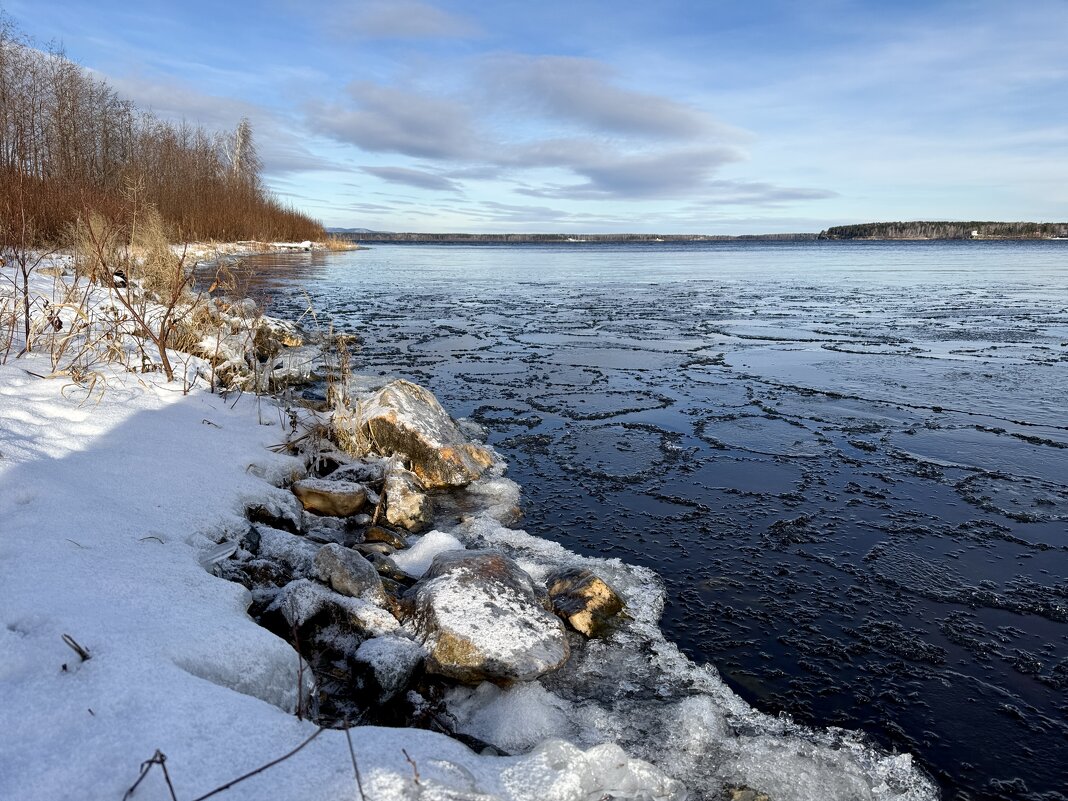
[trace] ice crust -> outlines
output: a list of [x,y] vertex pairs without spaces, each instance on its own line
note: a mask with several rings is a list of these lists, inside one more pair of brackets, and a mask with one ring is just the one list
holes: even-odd
[[886,755],[869,746],[861,735],[834,729],[819,731],[800,726],[784,717],[770,717],[748,706],[726,686],[712,666],[694,664],[662,636],[658,624],[664,601],[663,585],[653,571],[611,559],[586,558],[520,530],[505,528],[488,516],[469,519],[454,532],[471,547],[500,547],[538,578],[558,566],[587,567],[606,579],[621,593],[634,620],[604,640],[591,640],[575,650],[566,666],[536,682],[503,689],[489,685],[451,691],[445,701],[460,730],[507,751],[525,751],[540,736],[564,738],[583,748],[613,741],[632,756],[648,761],[669,775],[684,781],[698,798],[717,798],[727,787],[745,785],[787,801],[866,801],[870,800],[925,801],[939,797],[933,784],[916,768],[910,755]]

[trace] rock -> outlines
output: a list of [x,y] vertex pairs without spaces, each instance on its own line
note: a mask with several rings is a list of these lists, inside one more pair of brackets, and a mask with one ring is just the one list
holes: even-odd
[[730,801],[770,801],[769,795],[757,791],[744,785],[740,786],[726,788],[726,798]]
[[341,623],[361,637],[375,637],[397,631],[401,626],[391,613],[366,600],[343,596],[313,581],[306,579],[298,579],[283,586],[266,611],[283,615],[286,625],[279,630],[287,630],[293,627],[302,627],[318,618],[325,626],[332,622]]
[[413,581],[410,576],[403,572],[390,557],[382,554],[373,553],[368,555],[368,559],[382,578],[388,578],[395,584],[410,585]]
[[337,544],[330,544],[322,547],[315,555],[315,567],[320,577],[339,593],[353,597],[362,597],[377,603],[385,603],[386,597],[378,573],[374,566],[357,552]]
[[426,670],[471,684],[487,680],[496,682],[529,681],[562,666],[570,656],[567,637],[561,621],[539,605],[533,580],[511,559],[496,550],[456,551],[439,554],[422,580],[406,594],[411,611],[407,624],[427,650]]
[[364,533],[363,539],[364,543],[385,543],[398,551],[407,547],[407,542],[405,538],[399,534],[383,527],[379,526],[373,526]]
[[367,502],[367,490],[363,485],[352,482],[321,479],[304,479],[294,483],[292,489],[306,511],[321,515],[340,517],[344,517],[356,514]]
[[588,637],[594,637],[601,633],[609,621],[623,610],[624,604],[618,593],[602,579],[589,570],[578,568],[570,568],[556,572],[548,577],[546,584],[553,611],[577,631]]
[[427,489],[465,485],[478,478],[493,461],[492,453],[486,448],[467,441],[456,424],[429,391],[408,381],[398,380],[386,385],[362,401],[356,410],[353,422],[357,434],[372,443],[377,451],[385,455],[403,454],[410,462],[412,470]]
[[396,465],[387,475],[384,484],[384,492],[386,500],[386,519],[391,525],[399,526],[412,532],[419,532],[433,520],[433,509],[430,497],[423,492],[423,487],[415,473]]
[[420,645],[410,639],[393,635],[387,635],[366,640],[358,647],[353,660],[368,666],[380,690],[379,703],[387,702],[407,687],[416,669],[425,656],[425,651]]
[[354,549],[365,556],[370,556],[376,554],[386,556],[392,556],[398,550],[387,543],[377,542],[370,543],[360,543],[354,546]]
[[250,522],[264,524],[268,526],[298,534],[303,530],[302,506],[292,494],[280,490],[261,502],[247,507],[245,513]]
[[365,457],[341,466],[327,476],[332,480],[339,480],[354,481],[366,485],[378,487],[382,482],[384,477],[386,464],[389,460],[373,457]]

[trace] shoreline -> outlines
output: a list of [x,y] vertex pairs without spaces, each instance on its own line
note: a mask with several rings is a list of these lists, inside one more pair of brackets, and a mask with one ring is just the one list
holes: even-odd
[[[184,395],[177,386],[169,390],[158,374],[144,376],[131,386],[128,373],[109,371],[107,378],[114,385],[101,395],[92,410],[87,411],[46,382],[36,383],[17,375],[20,361],[16,359],[0,369],[5,398],[22,397],[29,400],[25,434],[15,440],[14,469],[28,476],[15,478],[14,492],[4,492],[10,506],[2,511],[17,522],[49,529],[22,536],[17,546],[25,548],[22,562],[16,561],[4,567],[14,575],[34,563],[24,561],[29,553],[42,557],[54,548],[69,548],[60,552],[84,560],[82,550],[98,548],[93,542],[63,545],[67,528],[84,527],[70,508],[44,509],[33,484],[47,477],[47,487],[74,486],[75,497],[106,497],[112,506],[105,505],[93,513],[100,529],[118,529],[105,537],[105,560],[117,559],[117,565],[105,561],[104,575],[117,583],[95,592],[91,586],[78,592],[87,609],[109,608],[119,594],[133,592],[183,633],[183,644],[177,652],[170,643],[173,632],[152,629],[147,649],[163,646],[164,660],[174,662],[186,676],[216,686],[208,693],[228,711],[248,704],[248,695],[258,698],[274,711],[260,709],[250,716],[266,725],[265,713],[274,722],[268,725],[276,732],[283,717],[290,723],[280,729],[296,733],[295,719],[286,715],[301,703],[291,648],[251,622],[233,593],[237,585],[227,583],[228,591],[199,566],[220,538],[240,548],[247,531],[244,509],[257,503],[292,511],[292,494],[274,485],[288,485],[304,472],[299,463],[265,447],[278,439],[288,425],[285,414],[269,412],[265,415],[258,399],[239,397],[228,411],[229,401],[208,392],[201,383]],[[630,748],[657,751],[671,763],[679,761],[677,753],[663,753],[665,742],[682,748],[678,730],[698,725],[710,739],[693,753],[693,758],[709,747],[738,749],[734,770],[738,776],[738,786],[753,787],[755,791],[771,790],[771,799],[806,796],[792,795],[782,783],[791,777],[782,775],[783,760],[798,760],[794,766],[800,771],[804,765],[830,787],[844,775],[865,775],[893,794],[879,797],[924,798],[926,789],[907,756],[882,756],[846,733],[816,732],[755,712],[728,690],[711,667],[694,665],[661,636],[658,621],[664,593],[654,573],[644,569],[624,565],[616,560],[584,559],[566,551],[562,547],[501,524],[520,489],[501,474],[488,476],[491,487],[482,486],[474,495],[496,502],[443,531],[465,546],[488,545],[513,553],[526,571],[544,575],[552,564],[580,564],[606,572],[611,583],[618,584],[636,618],[616,632],[611,641],[590,640],[560,671],[547,674],[550,687],[526,683],[503,690],[492,685],[456,702],[457,708],[467,711],[472,727],[483,733],[487,730],[513,740],[531,735],[511,730],[504,733],[485,719],[503,720],[518,711],[542,721],[541,734],[570,729],[578,739],[592,735],[575,729],[577,719],[592,727],[588,712],[595,707],[606,732],[634,725],[635,711],[642,712],[643,726],[665,726],[661,736],[650,743],[645,735],[628,742]],[[6,637],[19,636],[12,644],[30,679],[30,666],[65,651],[57,632],[70,626],[72,617],[82,621],[70,635],[87,647],[93,658],[78,665],[77,674],[96,671],[103,661],[106,681],[101,687],[121,701],[125,692],[112,682],[119,678],[107,661],[108,650],[122,630],[139,631],[137,619],[123,619],[115,632],[107,615],[91,617],[64,603],[49,612],[50,623],[35,626],[8,622]],[[452,760],[500,791],[502,771],[513,769],[518,758],[533,777],[546,775],[534,765],[546,753],[543,746],[523,741],[526,757],[466,757],[454,747],[407,728],[404,735],[383,735],[383,743],[397,751],[398,736],[415,752],[424,772],[436,753],[455,755]],[[180,608],[164,610],[152,589],[139,586],[139,577],[121,573],[126,549],[158,545],[178,548],[163,566],[138,559],[140,569],[155,571],[164,587],[175,585],[157,571],[177,568],[186,589],[170,601]],[[598,751],[596,759],[579,748],[603,748],[595,743],[583,742],[578,746],[552,746],[566,768],[554,778],[599,775],[597,787],[618,792],[623,788],[595,765],[610,752]],[[628,782],[644,787],[656,797],[681,797],[665,775],[650,765],[623,756],[617,745],[609,761],[622,759]],[[46,416],[98,428],[79,451],[72,450],[71,431],[59,424],[47,450],[40,450],[32,441]],[[100,480],[108,481],[95,455],[102,451],[118,463],[127,458],[144,466],[145,475],[138,475],[132,486],[101,487]],[[228,761],[210,757],[204,747],[194,748],[184,741],[172,747],[157,746],[170,755],[174,771],[178,753],[207,764],[201,784],[210,785],[210,778],[227,775]],[[233,643],[224,645],[224,640],[232,637],[265,658],[267,673],[235,674],[226,655],[233,653]],[[158,473],[159,448],[182,454],[181,443],[200,449],[179,457],[178,468],[166,477],[182,487],[183,480],[192,483],[183,491],[167,490]],[[411,786],[411,771],[398,754],[380,755],[384,778]],[[99,738],[83,725],[75,725],[75,736],[85,737],[88,750],[112,767],[119,754],[111,748],[101,755]],[[622,693],[602,684],[611,677],[604,673],[606,663],[616,667],[642,688],[638,695],[621,687]],[[29,597],[16,594],[19,608],[36,601],[48,606],[47,589],[23,581],[4,585],[22,588]],[[68,669],[43,683],[69,708],[71,699],[59,689]],[[134,726],[141,749],[167,729]],[[539,799],[546,788],[533,782],[530,795],[524,791],[499,792],[499,797]],[[265,756],[282,748],[269,736],[251,737]],[[128,690],[142,705],[155,696],[154,687],[138,685]],[[316,771],[337,771],[335,746],[329,758],[315,759]],[[175,700],[180,700],[183,692],[199,698],[207,688],[195,683],[181,688]],[[214,437],[221,436],[243,456],[236,461],[231,453],[222,453]],[[652,664],[634,663],[634,656],[650,648],[658,655]],[[175,614],[195,617],[207,627],[178,625]],[[580,687],[595,687],[607,696],[582,700]],[[574,708],[563,703],[564,698],[591,706],[578,719]],[[10,444],[1,449],[9,463],[4,475],[5,484],[11,479]],[[50,776],[70,778],[62,766],[52,765]],[[130,767],[149,755],[138,752],[127,755]],[[158,509],[143,505],[145,497],[155,497]],[[167,671],[155,656],[146,665]],[[191,723],[171,718],[170,722],[182,729]],[[813,750],[819,757],[812,764],[804,754]],[[722,776],[719,785],[724,794],[710,797],[729,797]],[[16,709],[10,724],[15,725],[19,714],[30,710]],[[34,366],[43,357],[38,356],[21,363]],[[663,685],[665,673],[679,686]],[[214,432],[236,429],[236,437]],[[141,431],[130,432],[134,421],[138,419]],[[44,735],[55,734],[54,726],[46,725]],[[188,596],[195,586],[204,595]],[[451,787],[451,781],[443,774],[443,787]],[[686,770],[700,770],[699,764],[688,764]],[[131,390],[139,401],[127,403]],[[181,715],[169,702],[170,715]],[[134,745],[130,737],[123,737],[126,747]],[[900,792],[892,792],[886,781],[897,786]],[[292,547],[282,547],[278,553],[291,553]],[[85,476],[85,468],[93,468],[95,475]],[[44,515],[45,524],[35,518],[34,513]],[[195,645],[196,638],[206,638],[205,644]],[[6,444],[12,441],[8,431],[4,431]],[[213,474],[206,484],[202,472]],[[143,661],[146,655],[142,651],[135,661]],[[514,760],[506,765],[492,760]],[[296,728],[308,732],[308,723]],[[97,711],[107,703],[95,702]],[[116,725],[125,718],[110,718]],[[422,540],[407,546],[417,548]],[[604,739],[594,731],[593,739]],[[234,493],[241,501],[234,505]],[[567,689],[570,680],[575,689]],[[907,787],[915,779],[919,784]],[[277,797],[291,797],[283,792]]]

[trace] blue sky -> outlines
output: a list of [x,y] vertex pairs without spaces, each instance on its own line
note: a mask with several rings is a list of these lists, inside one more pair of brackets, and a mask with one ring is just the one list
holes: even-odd
[[829,225],[873,220],[928,219],[1065,220],[1068,208],[1068,2],[684,2],[464,0],[283,0],[212,2],[0,0],[5,11],[37,41],[59,40],[73,59],[107,77],[120,92],[162,116],[231,129],[243,115],[251,118],[272,189],[331,226],[428,231],[630,231],[736,233],[819,230]]

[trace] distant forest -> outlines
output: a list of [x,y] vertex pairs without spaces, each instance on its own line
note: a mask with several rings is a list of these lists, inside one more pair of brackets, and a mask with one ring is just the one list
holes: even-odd
[[816,240],[817,233],[796,233],[749,235],[635,234],[570,234],[524,233],[481,234],[461,233],[417,233],[357,231],[350,229],[331,229],[339,237],[364,243],[479,244],[554,244],[685,243],[753,240],[768,241],[797,241]]
[[262,185],[260,162],[247,119],[229,134],[212,133],[197,125],[167,123],[120,97],[107,83],[68,59],[60,48],[42,49],[18,31],[9,19],[0,15],[0,236],[5,244],[14,239],[39,243],[60,240],[76,220],[90,213],[116,219],[131,213],[131,208],[151,206],[157,209],[174,240],[323,239],[322,224],[280,202]]
[[913,221],[909,222],[894,222],[872,223],[831,227],[819,234],[820,239],[844,240],[857,239],[888,239],[903,240],[948,239],[952,240],[984,238],[999,239],[1047,239],[1053,237],[1068,237],[1068,223],[1002,222],[978,221],[965,222]]

